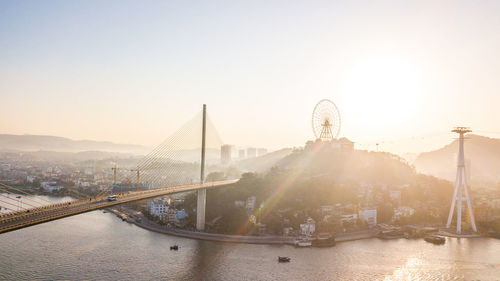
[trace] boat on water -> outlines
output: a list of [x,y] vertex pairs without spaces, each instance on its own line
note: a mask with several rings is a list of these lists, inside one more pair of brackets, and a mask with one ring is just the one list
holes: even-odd
[[336,242],[335,240],[335,236],[330,234],[331,233],[319,233],[316,239],[312,240],[312,246],[317,247],[328,247],[335,246]]
[[312,241],[307,239],[299,239],[294,242],[294,245],[297,247],[308,247],[312,246]]
[[440,244],[444,244],[446,240],[445,238],[437,235],[431,235],[424,237],[424,239],[427,242],[440,245]]
[[385,230],[387,231],[383,231],[379,232],[378,237],[378,238],[386,240],[395,239],[399,239],[405,237],[404,233],[398,230]]
[[288,257],[283,257],[279,256],[278,258],[278,262],[290,262],[291,259]]
[[172,245],[174,246],[170,246],[170,250],[175,250],[176,252],[179,248],[178,245]]

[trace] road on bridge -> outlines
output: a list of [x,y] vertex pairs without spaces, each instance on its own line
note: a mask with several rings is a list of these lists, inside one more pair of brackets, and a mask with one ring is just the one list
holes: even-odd
[[117,201],[108,201],[106,196],[102,196],[91,200],[82,200],[52,205],[44,207],[30,209],[26,211],[13,213],[5,214],[0,217],[0,233],[6,232],[66,217],[125,203],[135,201],[176,193],[191,191],[206,188],[206,189],[219,187],[235,183],[239,179],[231,180],[212,182],[201,184],[194,184],[177,186],[160,188],[142,191],[132,191],[118,195]]

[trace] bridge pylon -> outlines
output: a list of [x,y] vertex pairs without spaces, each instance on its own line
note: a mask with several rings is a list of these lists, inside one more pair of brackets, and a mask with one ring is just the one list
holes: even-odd
[[[205,227],[205,220],[206,198],[206,189],[199,189],[197,192],[197,210],[196,227],[198,231],[203,231]],[[201,164],[200,183],[203,184],[205,179],[204,175],[205,163],[206,127],[206,104],[204,104],[203,107],[202,130],[202,136],[201,159]]]
[[451,131],[459,134],[459,152],[458,157],[457,172],[454,191],[446,227],[450,228],[453,217],[455,206],[456,204],[457,214],[456,233],[461,235],[462,217],[463,201],[465,200],[471,222],[471,225],[474,232],[477,232],[477,228],[476,226],[469,193],[469,188],[467,180],[464,152],[464,134],[471,132],[470,128],[464,127],[457,127]]

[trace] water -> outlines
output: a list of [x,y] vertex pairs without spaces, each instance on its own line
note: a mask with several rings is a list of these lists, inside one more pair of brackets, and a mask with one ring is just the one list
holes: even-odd
[[[112,214],[95,211],[34,226],[0,235],[0,280],[7,280],[213,280],[500,280],[500,240],[483,238],[473,239],[462,239],[448,238],[445,245],[434,245],[421,240],[407,240],[403,239],[386,241],[371,239],[340,243],[334,248],[296,248],[285,245],[257,245],[224,243],[192,240],[152,232],[122,221]],[[291,263],[277,263],[279,255],[292,257]],[[170,251],[169,247],[174,244],[180,245],[179,251]]]
[[[76,199],[69,196],[60,197],[56,197],[43,195],[33,195],[17,194],[1,193],[0,191],[1,200],[6,201],[1,205],[8,207],[10,210],[3,208],[0,209],[0,214],[4,213],[8,213],[12,210],[17,211],[26,208],[38,207],[46,205],[59,203],[72,201]],[[14,199],[12,200],[6,199],[6,197]],[[20,200],[16,197],[21,196]],[[6,204],[5,202],[9,203],[11,204]]]

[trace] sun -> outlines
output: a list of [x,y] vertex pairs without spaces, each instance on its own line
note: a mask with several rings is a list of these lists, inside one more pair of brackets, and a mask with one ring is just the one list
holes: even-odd
[[365,59],[355,64],[349,69],[345,73],[343,92],[346,97],[346,105],[350,114],[349,118],[353,118],[358,125],[366,126],[369,132],[371,130],[383,133],[389,133],[395,130],[401,130],[410,123],[417,121],[417,113],[421,105],[424,94],[421,81],[421,74],[416,66],[410,63],[407,59],[395,58],[380,58],[375,58]]

